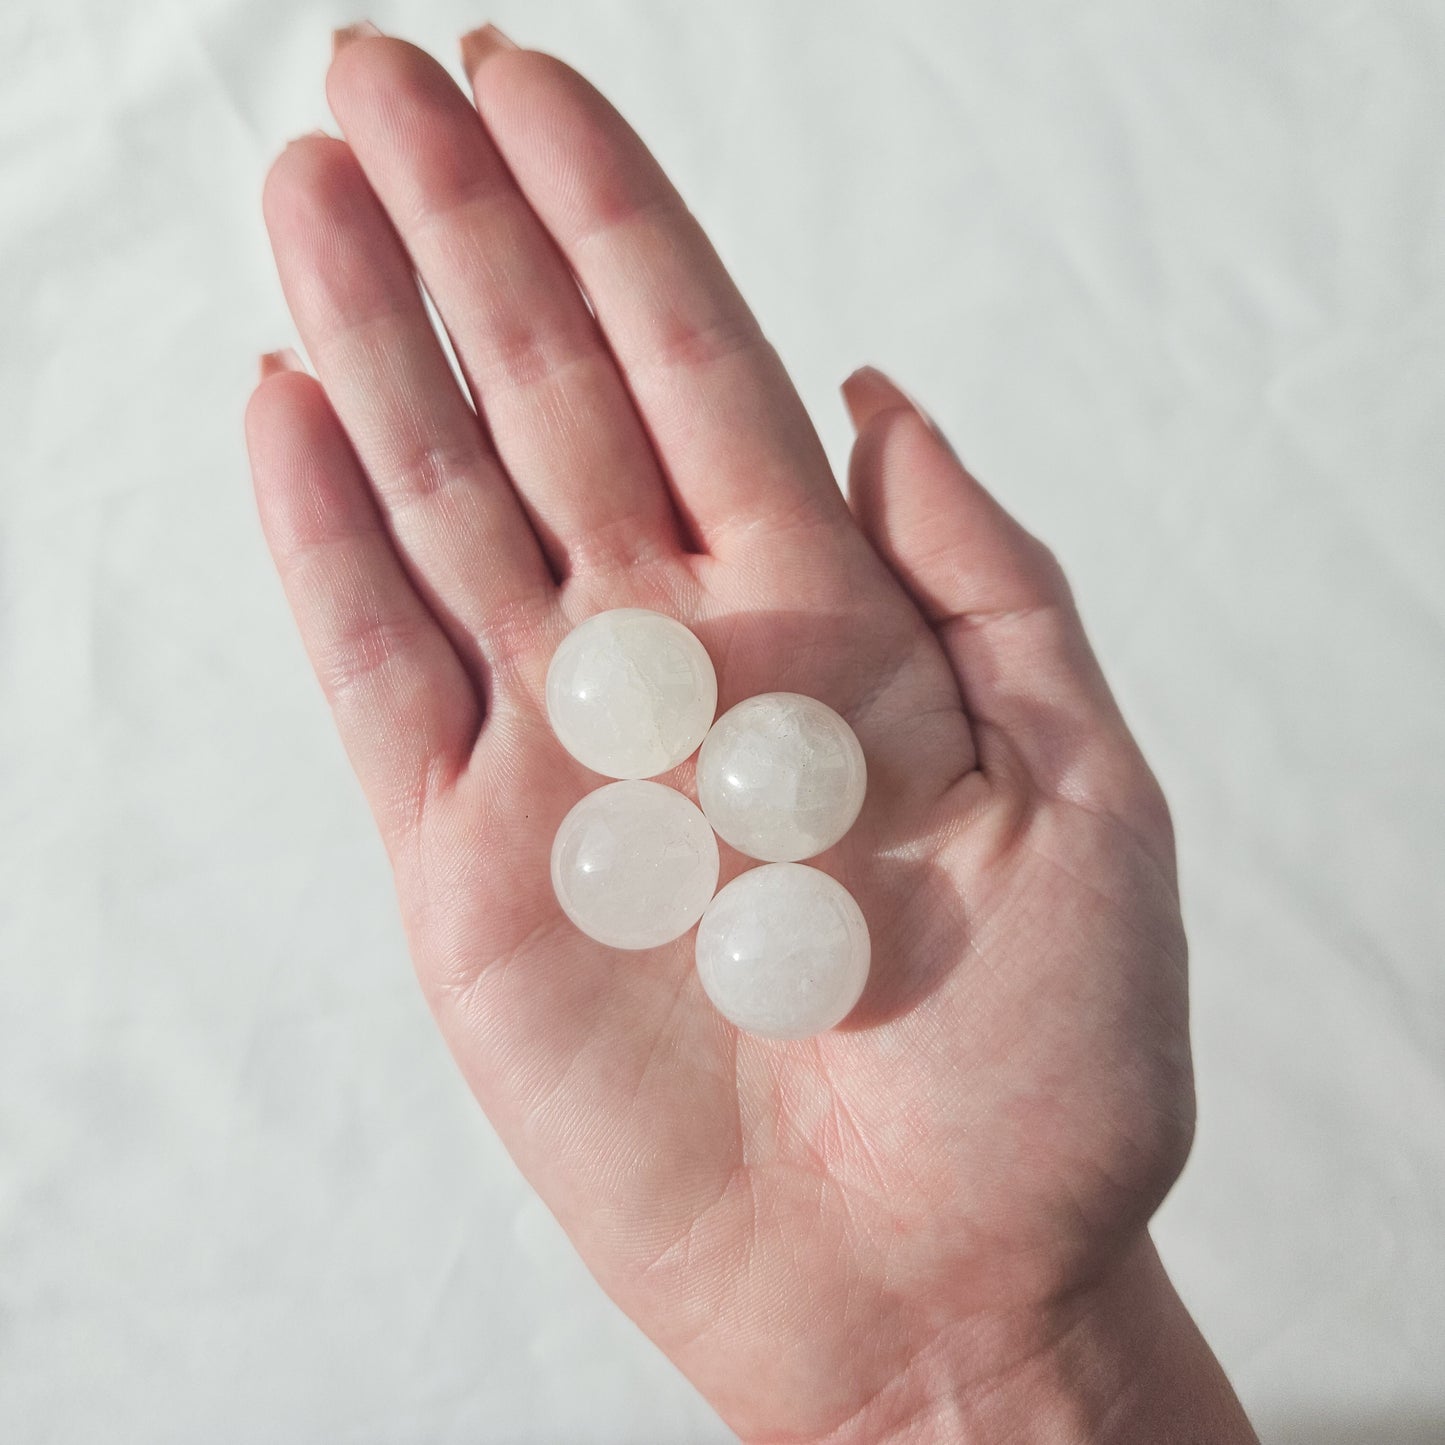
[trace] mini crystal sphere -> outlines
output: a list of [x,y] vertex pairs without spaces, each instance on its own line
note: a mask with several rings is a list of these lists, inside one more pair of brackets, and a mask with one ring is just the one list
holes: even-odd
[[817,699],[794,693],[778,692],[750,697],[727,711],[707,733],[697,763],[697,786],[700,803],[711,824],[728,843],[750,857],[775,862],[794,861],[816,855],[840,840],[858,816],[867,787],[864,753],[853,730],[838,713]]
[[581,931],[598,942],[620,949],[646,949],[676,940],[697,922],[717,888],[719,857],[715,834],[698,808],[684,795],[657,782],[630,780],[605,785],[585,795],[567,814],[557,830],[551,854],[551,875],[555,893],[564,912]]
[[677,620],[646,609],[614,609],[593,616],[576,627],[561,643],[550,664],[546,681],[546,706],[551,726],[566,750],[585,766],[605,776],[624,779],[649,778],[667,771],[689,757],[702,741],[715,715],[717,696],[716,674],[709,656],[697,637]]
[[851,1012],[866,984],[870,960],[870,935],[858,904],[840,883],[817,869],[799,863],[775,863],[745,871],[720,891],[703,914],[696,940],[696,964],[704,990],[720,1012],[740,1029],[774,1039],[801,1039],[831,1029]]

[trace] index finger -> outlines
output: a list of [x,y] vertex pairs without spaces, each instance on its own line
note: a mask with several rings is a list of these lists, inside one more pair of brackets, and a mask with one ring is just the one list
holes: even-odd
[[463,52],[479,113],[524,195],[561,250],[586,293],[629,386],[677,497],[704,547],[714,552],[744,534],[751,548],[800,524],[851,529],[852,522],[816,432],[786,371],[696,219],[637,134],[591,83],[555,57],[514,47],[490,25],[463,38]]

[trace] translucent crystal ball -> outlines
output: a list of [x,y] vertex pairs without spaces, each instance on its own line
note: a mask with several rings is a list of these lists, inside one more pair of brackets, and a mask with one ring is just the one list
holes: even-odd
[[563,819],[555,837],[551,857],[552,885],[563,911],[580,930],[598,942],[622,949],[647,949],[675,940],[697,922],[715,892],[720,867],[715,834],[698,808],[680,792],[652,781],[628,780],[605,785],[584,796]]
[[859,814],[867,787],[864,753],[851,727],[838,713],[816,698],[781,691],[752,697],[729,709],[709,731],[698,758],[697,785],[700,804],[716,831],[732,846],[751,857],[771,861],[794,861],[819,854],[842,838]]
[[691,755],[704,738],[716,711],[717,687],[713,664],[698,638],[677,620],[646,609],[616,609],[595,615],[577,626],[561,643],[550,664],[546,681],[546,706],[552,728],[567,751],[586,766],[605,776],[628,779],[652,777],[671,769]]
[[704,990],[718,1010],[739,1028],[774,1039],[801,1039],[830,1029],[848,1015],[862,993],[869,972],[870,938],[862,913],[851,894],[833,878],[811,867],[794,862],[762,865],[741,874],[718,893],[704,913],[696,939],[696,964]]

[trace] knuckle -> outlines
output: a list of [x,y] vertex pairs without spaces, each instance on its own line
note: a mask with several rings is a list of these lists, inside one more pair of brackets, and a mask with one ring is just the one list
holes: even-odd
[[535,388],[587,362],[594,361],[600,354],[597,347],[579,342],[558,328],[545,326],[530,320],[520,319],[499,328],[489,345],[489,355],[484,374],[483,386],[500,383],[510,389],[526,390]]
[[656,361],[660,368],[703,371],[736,354],[760,350],[765,346],[765,339],[754,318],[749,313],[729,313],[703,319],[679,319],[659,336],[656,349]]
[[399,450],[393,466],[387,468],[386,489],[393,506],[440,497],[457,483],[476,478],[483,463],[483,453],[474,438],[462,440],[423,440]]
[[410,650],[419,640],[419,629],[415,624],[395,618],[371,617],[346,628],[318,660],[318,670],[324,690],[332,700],[341,700],[352,694]]

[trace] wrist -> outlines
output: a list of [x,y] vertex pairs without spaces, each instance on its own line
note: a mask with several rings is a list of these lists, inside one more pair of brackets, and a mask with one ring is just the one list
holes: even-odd
[[[1025,1321],[970,1321],[942,1335],[860,1413],[818,1445],[929,1445],[945,1441],[976,1445],[1158,1445],[1176,1440],[1194,1445],[1258,1445],[1257,1439],[1220,1365],[1169,1280],[1146,1233],[1104,1279]],[[981,1373],[980,1359],[994,1362]]]

